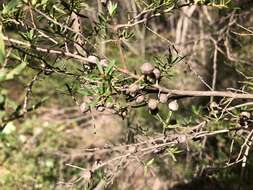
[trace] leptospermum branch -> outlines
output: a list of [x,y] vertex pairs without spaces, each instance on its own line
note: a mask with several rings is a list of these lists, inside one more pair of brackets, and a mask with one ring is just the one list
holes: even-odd
[[217,97],[226,97],[236,99],[253,99],[253,94],[239,93],[234,93],[230,91],[200,91],[184,90],[168,89],[159,85],[152,85],[156,88],[161,92],[166,93],[168,93],[174,95],[185,96],[202,97],[212,97],[210,96]]
[[[165,87],[156,84],[152,85],[152,86],[155,90],[163,93],[167,93],[176,96],[182,96],[203,97],[226,97],[236,99],[253,99],[253,94],[241,93],[236,93],[229,91],[199,91],[185,90],[169,89]],[[52,54],[61,55],[79,60],[84,61],[88,63],[96,64],[98,64],[93,61],[89,60],[89,59],[82,56],[60,50],[51,49],[35,46],[27,42],[25,42],[14,39],[4,36],[3,39],[8,42],[27,47],[33,49],[34,49],[40,52]],[[117,71],[127,75],[137,80],[138,80],[142,77],[138,75],[133,73],[126,69],[119,68],[115,68]]]

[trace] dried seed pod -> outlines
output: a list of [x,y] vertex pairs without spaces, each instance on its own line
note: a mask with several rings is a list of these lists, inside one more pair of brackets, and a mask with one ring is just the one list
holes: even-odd
[[97,109],[97,111],[102,112],[106,109],[105,108],[104,106],[98,106]]
[[156,110],[158,108],[159,102],[158,100],[154,99],[149,99],[148,104],[148,108],[151,110]]
[[152,64],[148,63],[145,63],[141,65],[140,69],[142,74],[147,75],[153,74],[152,73],[154,69],[154,66]]
[[79,106],[81,107],[79,107],[81,112],[84,113],[88,111],[90,107],[89,106],[86,102],[84,102]]
[[159,101],[162,103],[167,103],[168,99],[168,94],[165,94],[163,93],[159,95]]
[[135,102],[139,104],[144,102],[145,98],[145,96],[143,95],[141,95],[137,97],[135,101],[137,101]]
[[87,58],[89,62],[94,63],[98,63],[99,61],[99,60],[96,56],[90,55],[91,56],[87,56],[89,57]]
[[83,66],[86,71],[89,71],[94,68],[94,67],[95,66],[90,63],[87,64]]
[[108,64],[108,60],[104,59],[101,59],[99,63],[100,63],[101,66],[106,67],[107,67],[109,63]]
[[178,143],[184,143],[188,140],[187,139],[186,135],[179,135],[177,138]]
[[240,117],[244,117],[249,119],[251,115],[250,112],[243,111],[242,113],[241,111]]
[[169,109],[173,111],[177,111],[179,107],[178,102],[177,104],[177,100],[175,100],[171,101],[168,105]]
[[156,80],[159,80],[161,77],[161,72],[158,68],[154,68],[153,73],[155,77]]
[[241,112],[239,120],[239,123],[241,127],[248,128],[249,127],[249,123],[251,115],[249,112],[244,111],[242,112]]
[[135,84],[131,85],[130,85],[128,90],[131,95],[134,95],[139,89],[139,85]]
[[126,117],[127,115],[127,111],[123,111],[121,114],[122,117]]

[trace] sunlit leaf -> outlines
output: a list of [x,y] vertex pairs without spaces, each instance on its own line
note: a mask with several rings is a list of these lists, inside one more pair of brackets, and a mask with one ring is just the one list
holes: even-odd
[[3,38],[3,34],[0,26],[0,63],[1,65],[4,61],[5,57],[5,46]]
[[12,133],[16,131],[16,129],[15,125],[11,122],[9,122],[5,127],[2,132],[2,133],[7,135]]
[[23,61],[22,60],[21,64],[20,64],[11,70],[9,71],[5,69],[0,70],[0,81],[9,80],[13,79],[16,75],[18,75],[23,71],[27,64],[27,62]]
[[154,158],[153,158],[147,162],[144,168],[144,174],[146,177],[148,169],[154,162]]
[[106,69],[105,74],[107,75],[111,75],[114,69],[115,64],[115,60],[111,61],[110,62]]
[[102,67],[100,63],[98,62],[96,62],[96,64],[100,73],[100,74],[104,74],[103,68]]
[[15,11],[17,7],[19,7],[22,2],[21,0],[12,0],[6,5],[5,5],[2,11],[2,14],[9,14],[14,11]]
[[9,80],[13,79],[16,75],[20,74],[26,66],[27,64],[27,62],[23,61],[22,63],[17,66],[6,75],[6,80]]
[[118,6],[117,3],[114,3],[111,1],[110,0],[107,8],[108,8],[109,15],[112,16],[116,13],[117,7]]

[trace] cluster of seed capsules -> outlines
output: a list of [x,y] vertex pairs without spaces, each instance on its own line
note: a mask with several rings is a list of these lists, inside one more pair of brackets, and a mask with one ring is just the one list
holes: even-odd
[[[123,90],[124,94],[131,97],[133,100],[134,98],[134,103],[138,105],[147,105],[148,109],[151,114],[156,114],[159,110],[159,104],[167,104],[169,109],[172,111],[177,111],[179,107],[179,106],[176,100],[169,101],[169,98],[170,94],[160,93],[159,92],[157,98],[152,98],[144,94],[139,84],[139,81],[137,81],[130,85],[126,85],[126,86]],[[140,70],[142,74],[142,76],[141,76],[145,83],[150,83],[159,82],[161,78],[161,72],[160,70],[149,63],[145,63],[141,65]],[[110,102],[108,102],[102,105],[97,105],[96,108],[97,111],[102,112],[107,109],[112,111],[112,113],[121,115],[123,117],[127,115],[127,107],[122,108],[119,106]],[[93,56],[89,56],[88,59],[90,62],[94,63],[94,62],[98,63],[103,67],[104,67],[108,66],[108,62],[106,59],[102,59],[99,61],[98,57]],[[89,104],[87,102],[83,102],[80,106],[80,109],[82,113],[87,112],[90,108]]]
[[[135,83],[131,85],[126,89],[126,94],[127,94],[135,98],[135,102],[138,104],[146,103],[151,114],[156,114],[159,110],[159,104],[167,104],[169,109],[172,111],[177,111],[179,107],[177,100],[175,100],[169,101],[169,98],[170,94],[160,93],[159,92],[157,98],[150,98],[141,93],[140,86]],[[141,65],[140,69],[142,74],[144,78],[144,81],[148,83],[151,82],[159,82],[161,77],[161,72],[160,70],[149,63],[145,63]]]

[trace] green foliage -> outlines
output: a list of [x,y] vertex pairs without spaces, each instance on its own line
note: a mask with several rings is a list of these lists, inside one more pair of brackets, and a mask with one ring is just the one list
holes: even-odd
[[[0,189],[6,190],[19,188],[24,189],[54,189],[58,186],[60,181],[62,182],[70,180],[74,176],[80,175],[80,170],[75,170],[70,167],[65,166],[65,162],[64,152],[70,148],[74,150],[79,143],[79,139],[75,139],[65,135],[65,127],[63,126],[48,124],[42,122],[36,118],[30,120],[28,120],[23,124],[18,126],[19,130],[11,130],[13,124],[9,123],[5,131],[0,136],[0,145],[1,149],[0,154],[0,161],[2,164],[0,178]],[[88,190],[89,185],[80,183],[79,185],[77,182],[75,189],[83,189],[85,186]],[[94,176],[94,183],[97,183],[96,180],[100,180],[101,176],[98,171]],[[82,161],[74,163],[82,165]],[[61,180],[60,176],[64,177]]]
[[3,63],[5,59],[5,46],[3,38],[2,30],[2,26],[0,24],[0,64],[4,64]]
[[13,0],[9,1],[6,5],[3,5],[3,10],[0,12],[4,15],[8,15],[9,13],[9,15],[13,13],[19,9],[22,5],[22,0]]
[[232,0],[194,0],[194,3],[202,5],[207,5],[216,7],[221,8],[228,8],[231,4]]
[[118,4],[117,6],[117,3],[114,3],[110,0],[107,8],[108,8],[109,15],[111,16],[111,17],[115,15],[117,8]]
[[[0,183],[1,189],[12,189],[18,186],[23,189],[26,188],[31,188],[32,186],[36,189],[44,188],[49,189],[54,189],[56,182],[56,175],[59,170],[59,164],[57,167],[56,157],[52,154],[46,152],[56,150],[64,144],[59,142],[61,138],[62,140],[61,132],[57,131],[56,126],[40,126],[40,128],[34,128],[36,125],[36,120],[26,121],[26,124],[22,125],[22,130],[16,131],[8,131],[5,129],[6,132],[1,134],[1,143],[0,145],[2,150],[0,154],[1,162],[4,163],[5,168],[3,172],[1,172],[1,179]],[[42,134],[38,137],[34,136],[37,130],[42,130]],[[37,148],[33,148],[34,145]],[[33,135],[34,139],[31,138]]]
[[11,70],[9,71],[6,69],[1,70],[0,73],[0,83],[1,81],[5,81],[10,80],[15,78],[13,77],[20,75],[23,70],[24,70],[27,65],[27,62],[26,61],[22,61],[21,63]]

